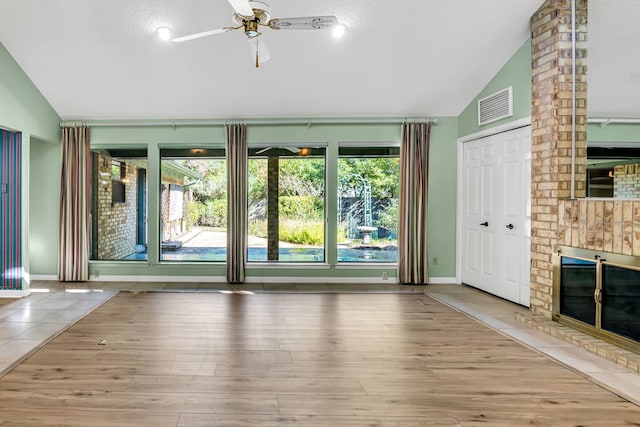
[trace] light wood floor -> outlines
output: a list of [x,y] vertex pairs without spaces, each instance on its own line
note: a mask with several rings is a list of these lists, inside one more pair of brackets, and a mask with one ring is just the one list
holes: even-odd
[[229,295],[213,293],[121,293],[63,333],[0,379],[0,425],[129,426],[278,426],[282,425],[321,426],[605,426],[640,425],[640,408],[570,371],[424,295],[375,294],[283,294]]
[[13,298],[0,298],[0,307],[7,305],[11,303],[16,300]]

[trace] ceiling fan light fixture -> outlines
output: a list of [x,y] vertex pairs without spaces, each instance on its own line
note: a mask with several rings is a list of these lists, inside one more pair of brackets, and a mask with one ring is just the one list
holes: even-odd
[[255,59],[256,68],[258,68],[261,63],[267,62],[270,58],[270,53],[264,41],[261,36],[257,36],[252,38],[247,38],[250,46],[250,51],[253,59]]
[[251,20],[249,21],[245,21],[244,24],[245,33],[249,38],[253,38],[258,36],[261,34],[258,30],[258,22],[255,20]]
[[343,37],[346,31],[346,25],[341,23],[339,23],[335,25],[333,29],[332,34],[334,38],[339,39]]
[[172,35],[172,31],[171,28],[164,26],[156,28],[156,33],[161,40],[166,41],[170,40]]
[[[262,38],[261,27],[265,27],[272,30],[326,30],[338,26],[334,36],[338,38],[343,35],[346,25],[338,23],[336,16],[330,15],[284,18],[271,19],[269,5],[262,1],[256,0],[228,0],[233,10],[232,19],[237,26],[225,27],[177,37],[172,39],[173,42],[180,43],[221,33],[237,30],[242,30],[249,41],[252,57],[255,61],[256,69],[262,63],[270,60],[270,54]],[[161,34],[158,28],[159,35],[166,40],[171,40],[170,32],[168,28]]]

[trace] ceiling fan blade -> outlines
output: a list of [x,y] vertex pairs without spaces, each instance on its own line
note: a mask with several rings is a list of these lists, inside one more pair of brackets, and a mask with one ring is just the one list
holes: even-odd
[[336,16],[315,16],[313,17],[278,18],[270,20],[268,24],[270,28],[278,30],[280,29],[299,30],[319,30],[331,28],[338,23]]
[[209,36],[230,31],[237,29],[233,27],[224,27],[226,28],[221,28],[193,34],[172,39],[172,42],[183,42],[195,39]]
[[248,0],[227,0],[235,11],[237,13],[242,16],[246,17],[250,17],[254,16],[253,10]]
[[270,58],[270,53],[268,49],[266,44],[262,38],[262,36],[256,36],[248,39],[249,44],[252,57],[255,61],[257,69],[261,63],[267,62]]
[[256,155],[264,153],[270,150],[275,149],[287,150],[294,154],[298,154],[301,150],[300,148],[296,147],[282,146],[278,146],[280,147],[267,147],[260,150],[255,153]]

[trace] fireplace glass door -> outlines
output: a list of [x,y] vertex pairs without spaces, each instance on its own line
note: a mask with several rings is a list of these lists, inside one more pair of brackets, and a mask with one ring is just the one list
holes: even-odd
[[594,292],[596,289],[596,277],[597,263],[590,261],[567,257],[562,257],[561,268],[560,313],[593,326],[596,326],[596,303],[594,299]]
[[561,246],[557,246],[554,259],[553,316],[554,320],[636,352],[640,352],[640,257]]
[[636,341],[640,341],[640,271],[637,270],[604,264],[602,275],[602,311],[601,328],[607,330]]

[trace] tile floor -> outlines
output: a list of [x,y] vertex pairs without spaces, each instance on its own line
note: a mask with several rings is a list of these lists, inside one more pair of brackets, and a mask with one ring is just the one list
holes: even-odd
[[[391,285],[319,285],[302,284],[298,285],[248,285],[233,288],[234,291],[267,292],[387,292],[424,293],[536,351],[542,353],[634,403],[640,406],[640,375],[578,347],[530,327],[516,320],[515,312],[528,313],[528,309],[465,286],[451,285],[430,285],[426,287]],[[159,291],[168,292],[201,291],[230,291],[230,286],[223,284],[199,284],[108,282],[91,282],[69,286],[55,282],[32,283],[32,289],[47,290],[49,292],[34,292],[31,296],[0,306],[0,376],[12,369],[15,365],[120,291]]]
[[116,291],[100,291],[96,290],[81,293],[76,290],[67,291],[62,290],[46,292],[36,292],[25,298],[0,306],[0,376],[7,372],[33,352],[116,294]]

